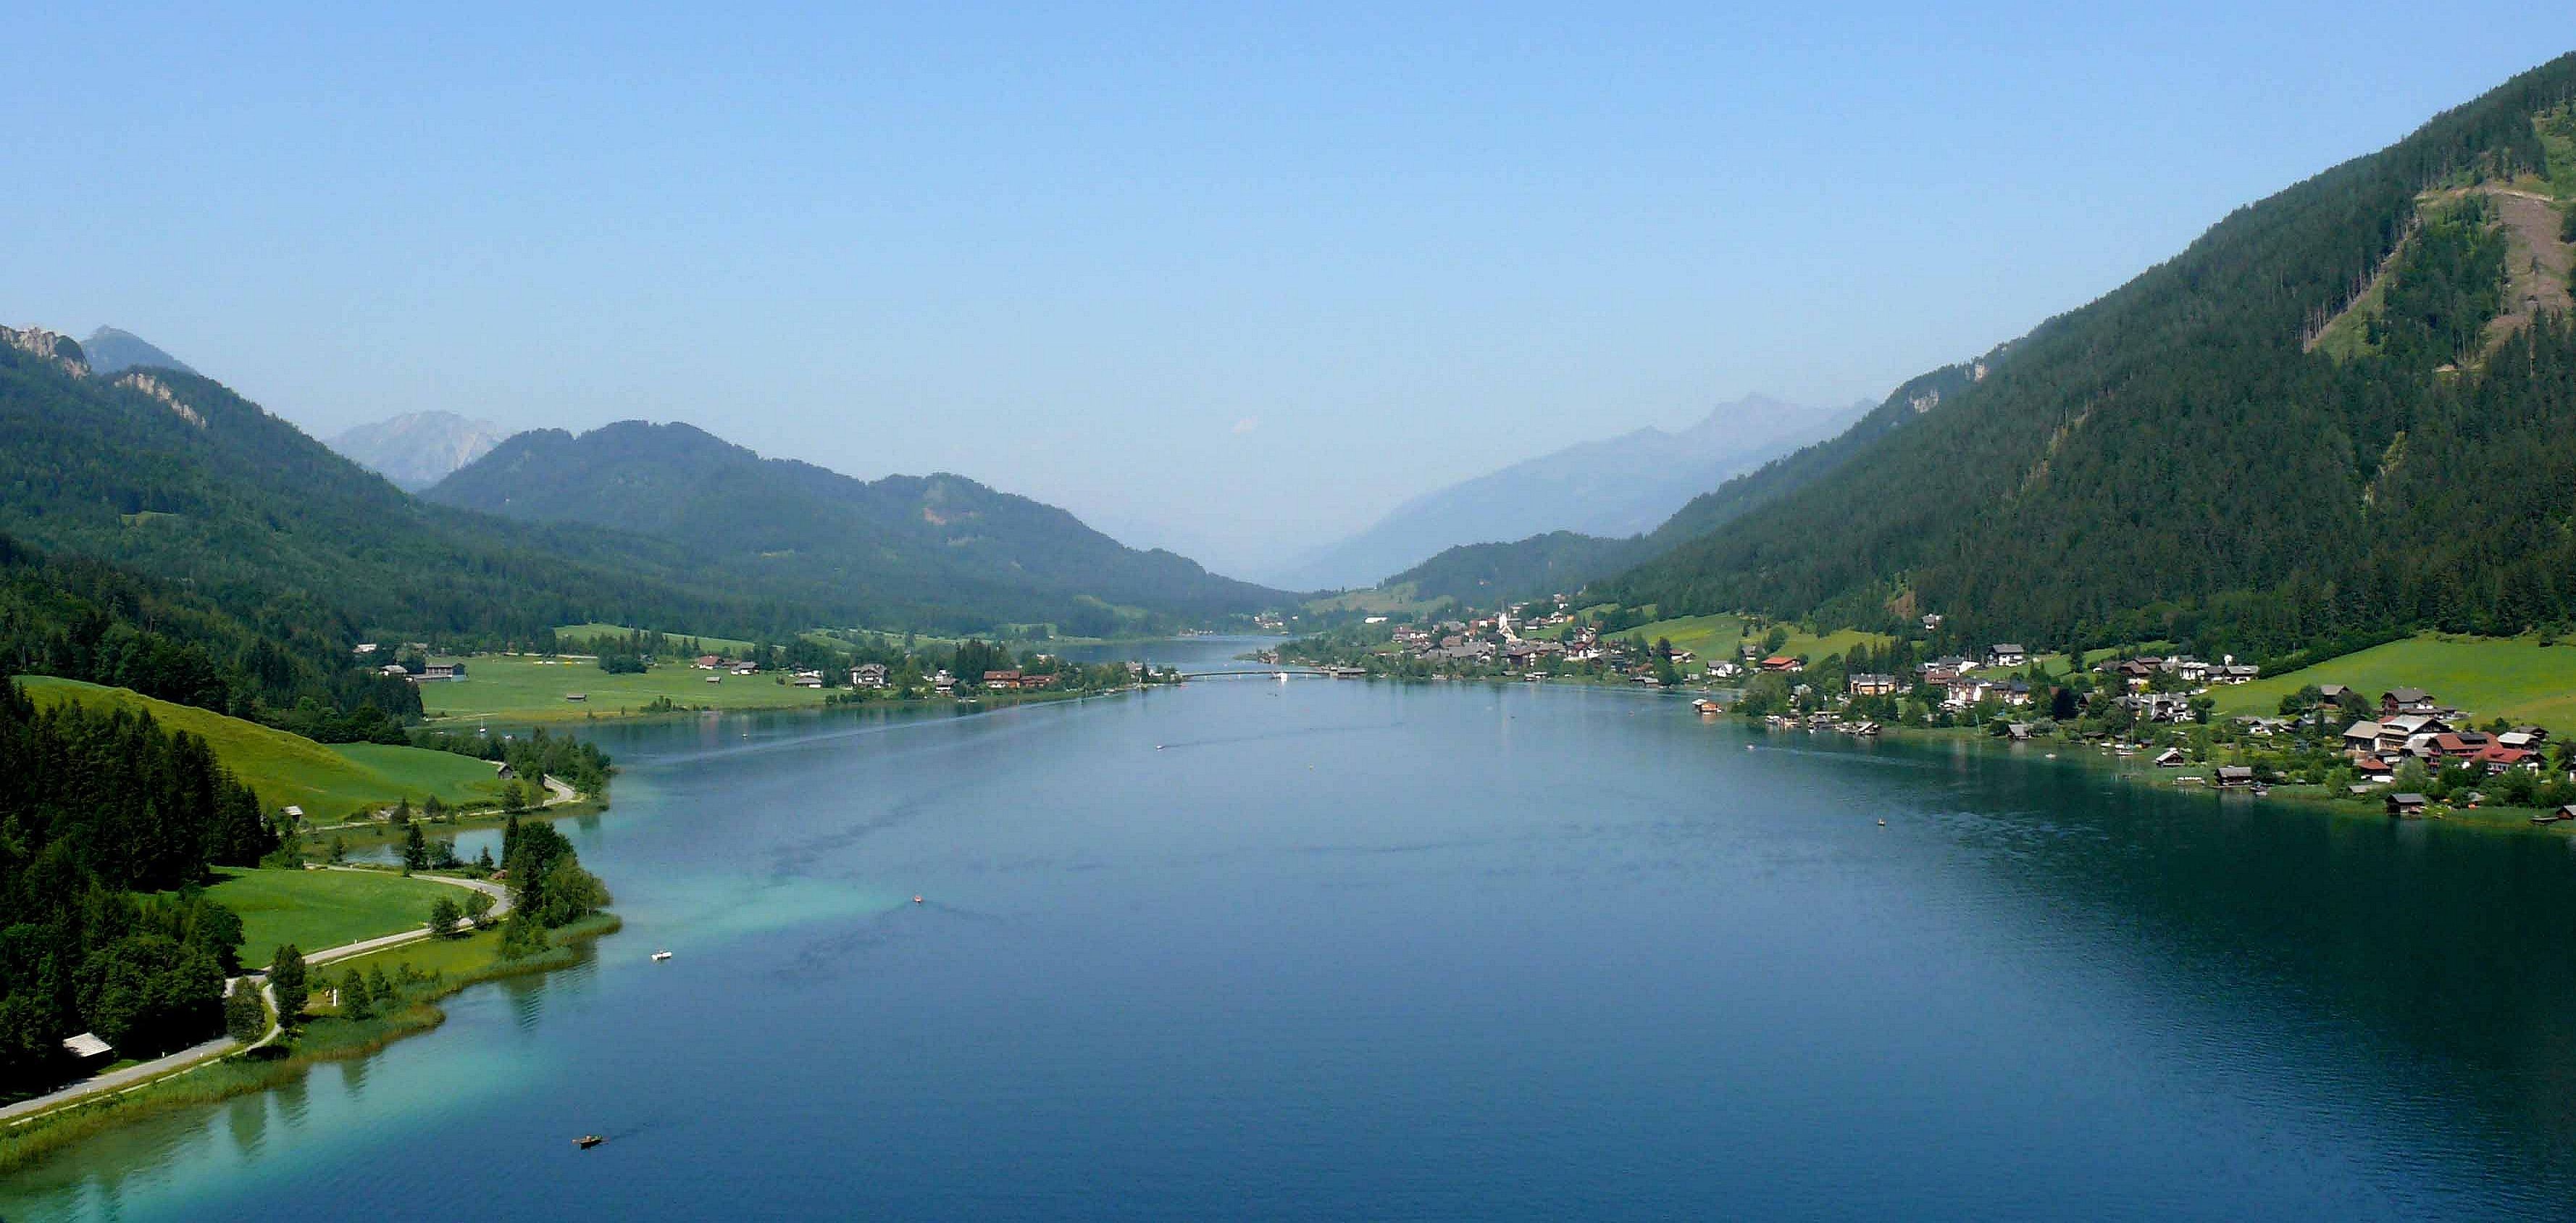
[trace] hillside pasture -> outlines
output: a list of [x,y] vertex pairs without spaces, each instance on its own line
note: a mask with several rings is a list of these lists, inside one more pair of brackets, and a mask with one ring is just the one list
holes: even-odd
[[205,710],[157,700],[127,690],[50,677],[26,676],[18,680],[40,708],[70,702],[98,712],[121,707],[149,713],[164,726],[203,737],[224,766],[256,791],[265,807],[300,806],[313,821],[326,823],[409,798],[416,804],[433,795],[450,804],[483,803],[497,796],[498,782],[494,765],[473,758],[406,746],[368,744],[324,745],[287,732]]
[[2310,684],[2339,683],[2358,689],[2375,702],[2379,693],[2399,687],[2421,688],[2443,703],[2469,711],[2481,722],[2497,717],[2576,733],[2576,643],[2542,647],[2537,637],[2491,638],[2425,634],[2322,662],[2308,668],[2213,691],[2214,715],[2273,714],[2283,696]]

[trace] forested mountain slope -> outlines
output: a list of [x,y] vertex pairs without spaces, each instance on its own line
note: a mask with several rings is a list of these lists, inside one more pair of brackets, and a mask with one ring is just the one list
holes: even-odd
[[0,530],[56,553],[86,555],[173,582],[242,615],[263,607],[278,620],[310,625],[339,617],[354,625],[416,632],[529,634],[557,624],[629,617],[648,622],[804,627],[816,619],[688,582],[680,551],[642,536],[532,526],[421,503],[209,379],[162,369],[93,377],[57,336],[0,329]]
[[907,592],[921,606],[990,609],[990,618],[1053,622],[1077,633],[1105,633],[1144,625],[1128,608],[1195,618],[1249,612],[1284,601],[1279,593],[1210,574],[1193,562],[1168,552],[1130,550],[1060,509],[947,474],[860,481],[810,464],[763,457],[690,426],[629,421],[579,435],[546,429],[520,434],[424,493],[430,500],[530,521],[614,526],[646,533],[680,546],[699,566],[752,580]]
[[[1676,613],[1744,608],[1876,626],[1919,610],[1941,611],[1969,634],[2060,643],[2185,636],[2208,648],[2266,655],[2334,635],[2406,624],[2501,632],[2576,616],[2576,351],[2564,313],[2535,308],[2519,326],[2491,327],[2509,308],[2507,251],[2524,236],[2503,227],[2493,196],[2507,189],[2566,204],[2576,173],[2566,104],[2576,89],[2576,56],[2567,56],[2439,117],[2389,150],[2352,161],[2230,215],[2171,261],[2017,341],[1985,376],[1896,428],[1874,416],[1830,446],[1725,487],[1677,515],[1678,547],[1605,585],[1610,596]],[[2352,345],[2311,345],[2321,322],[2358,307]]]

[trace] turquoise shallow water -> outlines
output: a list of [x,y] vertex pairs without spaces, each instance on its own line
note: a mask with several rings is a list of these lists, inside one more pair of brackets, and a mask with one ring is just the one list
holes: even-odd
[[2576,922],[2576,859],[2564,838],[2478,836],[2125,787],[2064,761],[1703,725],[1668,700],[1588,690],[1221,681],[1137,696],[963,717],[755,716],[611,729],[601,736],[627,769],[613,811],[569,827],[628,922],[579,970],[467,991],[441,1030],[276,1092],[127,1128],[0,1186],[0,1216],[13,1219],[1390,1218],[2565,1218],[2576,1199],[2576,965],[2559,944]]

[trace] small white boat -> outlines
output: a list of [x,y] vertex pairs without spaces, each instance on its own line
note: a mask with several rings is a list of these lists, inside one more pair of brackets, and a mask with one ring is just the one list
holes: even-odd
[[925,903],[924,898],[920,895],[916,895],[913,899],[913,903],[917,905],[921,905]]
[[667,961],[673,958],[673,953],[668,950],[659,950],[652,954],[651,959],[655,962],[660,962]]
[[1275,679],[1281,683],[1285,683],[1289,681],[1290,677],[1286,671],[1275,672]]

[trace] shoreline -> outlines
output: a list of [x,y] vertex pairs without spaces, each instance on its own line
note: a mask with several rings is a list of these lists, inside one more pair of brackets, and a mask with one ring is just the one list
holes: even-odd
[[[2533,824],[2529,818],[2541,809],[2488,805],[2475,808],[2451,808],[2411,820],[2390,816],[2373,801],[2358,801],[2325,793],[2314,783],[2275,783],[2264,795],[2243,794],[2245,801],[2281,803],[2331,817],[2352,820],[2438,824],[2493,835],[2552,836],[2576,835],[2576,823]],[[2015,757],[2033,748],[2056,755],[2056,761],[2074,761],[2132,784],[2143,784],[2181,794],[2197,788],[2213,798],[2234,792],[2211,785],[2192,787],[2153,784],[2167,770],[2127,764],[2093,740],[2001,740],[1979,728],[1916,726],[1889,723],[1881,725],[1881,738],[1917,743],[1973,744],[1980,753]],[[1361,678],[1407,684],[1475,683],[1507,687],[1567,687],[1601,692],[1622,691],[1641,699],[1711,697],[1724,688],[1647,688],[1606,677],[1546,676],[1535,679],[1494,675],[1442,675],[1410,676],[1376,672]],[[1836,732],[1781,728],[1726,712],[1714,720],[1777,735],[1798,734],[1852,738]],[[2222,761],[2197,762],[2189,768],[2215,769]],[[2188,768],[2173,772],[2176,777],[2192,775]]]
[[[328,1016],[313,1017],[291,1044],[247,1047],[228,1056],[187,1067],[128,1089],[77,1102],[18,1121],[0,1135],[0,1176],[23,1170],[107,1130],[181,1109],[274,1089],[327,1062],[345,1061],[371,1055],[402,1039],[432,1031],[444,1024],[446,1012],[436,1004],[474,985],[519,976],[538,975],[579,964],[599,939],[620,931],[623,920],[605,910],[550,932],[547,950],[518,960],[494,959],[454,977],[440,977],[396,1011],[360,1021]],[[344,964],[405,949],[397,946],[350,957]],[[497,948],[498,928],[477,932],[468,939],[490,938]],[[283,1048],[283,1056],[268,1056],[269,1050]]]
[[852,702],[788,701],[718,707],[678,705],[668,709],[622,708],[613,713],[594,708],[533,707],[520,710],[467,713],[445,712],[422,718],[421,727],[450,730],[460,726],[481,724],[552,729],[585,724],[629,724],[735,714],[821,712],[883,707],[893,711],[926,711],[953,708],[994,708],[1121,695],[1169,685],[1135,684],[1117,688],[1079,691],[985,692],[971,698],[894,698]]

